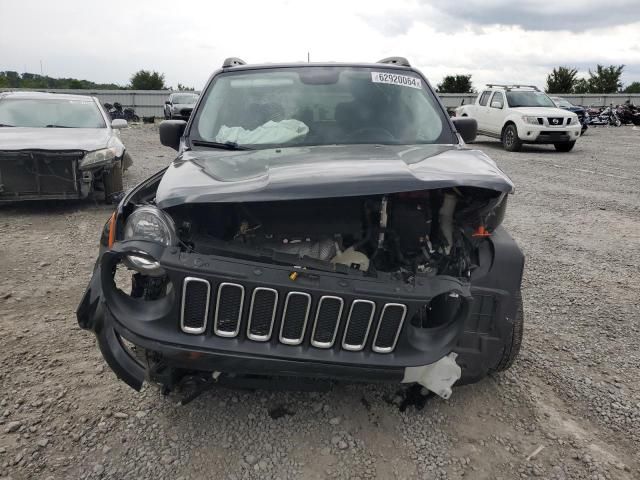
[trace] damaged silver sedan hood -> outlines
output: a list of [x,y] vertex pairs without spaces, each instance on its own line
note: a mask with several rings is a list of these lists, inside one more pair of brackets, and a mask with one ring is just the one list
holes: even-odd
[[462,186],[479,187],[506,193],[512,192],[514,187],[510,179],[482,152],[453,145],[337,145],[234,151],[203,149],[185,151],[170,165],[161,181],[156,194],[156,203],[161,208],[187,203],[269,201],[365,195]]
[[29,150],[33,149],[50,150],[76,150],[91,151],[106,147],[110,138],[115,135],[109,128],[41,128],[8,127],[0,129],[0,150]]

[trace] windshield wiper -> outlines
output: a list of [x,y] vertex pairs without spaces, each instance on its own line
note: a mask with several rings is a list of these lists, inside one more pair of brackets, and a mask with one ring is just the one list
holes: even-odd
[[224,143],[218,142],[214,142],[198,140],[194,140],[190,143],[195,146],[201,146],[211,148],[216,148],[230,150],[251,150],[250,148],[238,145],[237,143],[229,141]]
[[45,126],[47,128],[73,128],[73,127],[61,125],[50,124]]
[[0,123],[0,127],[15,127],[14,125],[6,124],[4,124]]

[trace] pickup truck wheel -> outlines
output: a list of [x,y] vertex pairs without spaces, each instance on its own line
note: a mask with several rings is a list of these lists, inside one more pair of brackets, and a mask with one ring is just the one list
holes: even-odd
[[502,138],[502,142],[504,147],[506,151],[515,152],[520,151],[522,147],[522,143],[519,139],[516,126],[510,123],[503,131]]
[[522,298],[519,291],[516,295],[516,300],[518,304],[516,315],[513,321],[512,329],[511,333],[505,341],[504,349],[501,357],[496,366],[491,369],[492,372],[499,372],[509,369],[519,354],[523,336],[523,323],[524,319]]
[[573,142],[559,143],[555,143],[554,146],[557,151],[562,152],[568,152],[572,150],[576,142],[572,141]]
[[110,203],[113,196],[115,194],[123,191],[123,178],[122,167],[119,162],[108,171],[103,174],[103,182],[105,197],[105,202]]

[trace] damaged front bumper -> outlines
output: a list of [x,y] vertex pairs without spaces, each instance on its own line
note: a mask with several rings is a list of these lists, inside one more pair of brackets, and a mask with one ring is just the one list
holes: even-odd
[[0,204],[28,200],[55,200],[82,199],[88,197],[93,190],[95,181],[101,179],[104,172],[123,161],[120,157],[103,164],[83,168],[81,163],[86,151],[20,150],[18,151],[0,151]]
[[[140,241],[120,242],[102,253],[77,312],[80,326],[95,333],[103,356],[114,372],[131,387],[139,390],[145,380],[172,387],[183,377],[198,372],[220,372],[224,377],[263,376],[325,379],[353,382],[391,382],[418,383],[446,398],[450,395],[452,384],[474,381],[485,375],[497,361],[502,351],[509,320],[516,313],[513,296],[519,287],[523,256],[503,229],[498,229],[476,278],[469,282],[443,276],[420,278],[412,285],[386,279],[308,271],[216,256],[193,254]],[[127,255],[145,252],[159,263],[171,285],[166,295],[156,300],[133,298],[115,287],[113,271]],[[426,328],[415,320],[432,299],[445,294],[457,300],[457,306],[445,323]],[[249,323],[260,309],[255,291],[277,292],[273,308],[266,317],[272,321],[258,336]],[[340,305],[335,329],[319,306],[328,298]],[[200,293],[188,291],[189,279],[198,279],[199,285],[207,285]],[[332,333],[317,341],[317,331],[328,326]],[[202,324],[193,325],[194,311],[203,315]],[[127,344],[134,344],[144,355],[134,354]],[[393,311],[404,314],[401,319],[388,313]],[[191,308],[201,302],[201,310]],[[237,325],[227,321],[237,318]]]

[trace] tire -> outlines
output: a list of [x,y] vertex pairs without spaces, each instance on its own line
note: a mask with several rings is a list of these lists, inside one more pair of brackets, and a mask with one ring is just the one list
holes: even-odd
[[106,203],[111,203],[113,195],[123,191],[123,178],[122,167],[120,161],[108,171],[103,173],[103,183]]
[[524,316],[522,299],[520,291],[516,294],[517,308],[516,315],[513,321],[511,333],[505,341],[504,349],[500,358],[496,366],[490,370],[492,372],[497,372],[504,371],[510,368],[517,357],[520,351],[523,335],[523,330]]
[[568,152],[572,150],[575,145],[576,141],[570,141],[572,142],[560,143],[555,143],[554,146],[557,151],[562,152]]
[[131,118],[131,120],[135,123],[141,122],[140,121],[140,117],[138,115],[134,114]]
[[502,143],[505,150],[512,152],[517,152],[521,150],[522,146],[522,141],[519,139],[516,126],[513,124],[508,124],[504,129],[502,135]]

